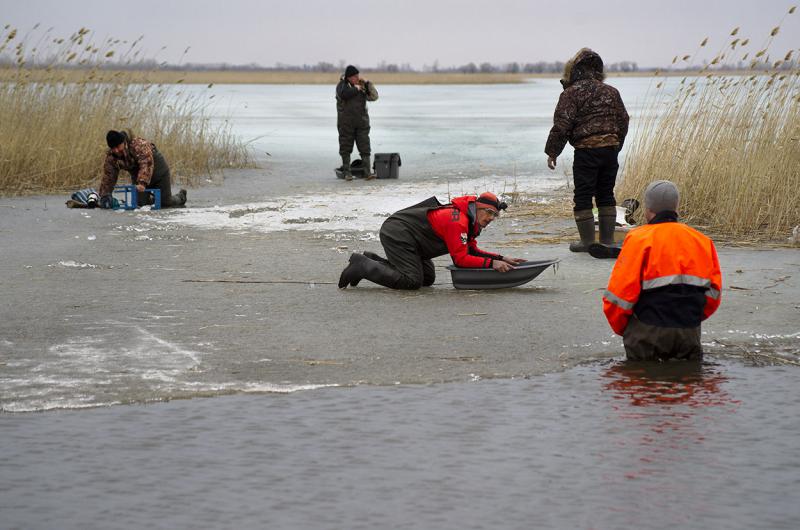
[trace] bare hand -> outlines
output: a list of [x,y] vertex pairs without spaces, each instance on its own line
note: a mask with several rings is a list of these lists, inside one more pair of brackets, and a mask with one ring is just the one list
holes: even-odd
[[492,265],[493,269],[499,272],[503,273],[508,272],[515,268],[505,261],[498,260],[494,260]]
[[503,261],[512,265],[518,265],[525,262],[526,260],[518,258],[516,258],[504,257]]
[[145,185],[141,184],[137,184],[136,187],[137,191],[140,192],[144,192],[146,188],[145,189]]
[[557,164],[556,162],[556,158],[548,156],[547,164],[550,170],[554,170],[555,169]]

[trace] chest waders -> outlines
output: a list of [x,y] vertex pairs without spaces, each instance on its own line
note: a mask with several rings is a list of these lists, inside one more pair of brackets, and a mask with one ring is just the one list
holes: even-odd
[[385,221],[380,230],[380,239],[388,260],[371,253],[351,255],[349,264],[342,273],[339,283],[340,288],[357,285],[361,279],[366,279],[383,286],[395,289],[413,290],[432,285],[435,280],[435,268],[431,259],[449,253],[445,242],[435,234],[428,220],[427,215],[429,211],[443,206],[434,196],[410,207],[396,212]]

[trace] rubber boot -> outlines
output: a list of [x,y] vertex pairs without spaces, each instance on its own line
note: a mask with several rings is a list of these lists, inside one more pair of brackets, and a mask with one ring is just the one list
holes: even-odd
[[372,260],[361,254],[353,253],[350,257],[350,264],[342,271],[338,284],[339,288],[345,288],[349,285],[357,284],[361,279],[367,279],[379,285],[391,288],[396,288],[403,277],[399,272],[388,265]]
[[353,181],[353,176],[351,171],[350,162],[350,154],[341,154],[342,162],[342,171],[344,174],[344,179],[347,181]]
[[364,277],[361,265],[361,259],[369,259],[353,252],[350,256],[348,265],[342,272],[339,279],[338,286],[341,289],[345,288],[349,285],[355,286]]
[[[361,253],[371,260],[379,262],[388,265],[390,263],[387,259],[369,251],[365,251]],[[350,281],[350,287],[356,287],[361,279],[356,279],[358,280]]]
[[[431,260],[423,260],[423,277],[421,286],[426,287],[431,286],[435,281],[435,268]],[[364,251],[363,254],[372,260],[393,268],[389,260],[379,255],[368,251]],[[399,285],[397,288],[402,288]]]
[[569,246],[570,251],[575,252],[588,252],[588,248],[595,240],[595,236],[594,217],[591,209],[587,210],[574,211],[574,217],[580,238],[580,242],[572,242]]
[[362,263],[364,274],[363,278],[382,286],[394,289],[407,288],[402,285],[403,275],[397,270],[387,263],[372,260],[362,255],[363,260]]
[[377,261],[388,265],[390,263],[389,260],[379,255],[369,251],[365,251],[361,253],[370,259],[374,261]]
[[372,180],[376,178],[376,176],[372,168],[370,154],[361,154],[362,165],[364,169],[365,180]]
[[595,258],[604,259],[613,259],[617,257],[621,250],[614,240],[614,232],[616,224],[616,207],[612,206],[598,207],[600,242],[591,244],[588,249],[589,254]]
[[181,189],[177,195],[172,196],[170,206],[173,207],[181,208],[185,207],[186,202],[187,198],[187,193],[185,189]]
[[600,243],[607,246],[614,246],[615,242],[614,235],[616,223],[617,213],[615,206],[598,207],[599,239]]

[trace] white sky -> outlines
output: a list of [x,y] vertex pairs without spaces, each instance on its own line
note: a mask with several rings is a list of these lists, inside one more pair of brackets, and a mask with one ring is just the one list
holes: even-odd
[[[186,47],[191,47],[184,61],[198,63],[225,62],[233,64],[315,64],[321,61],[372,66],[382,61],[399,64],[408,63],[417,68],[437,62],[444,67],[476,62],[504,63],[566,60],[584,45],[597,50],[607,63],[629,60],[643,66],[668,66],[675,55],[694,54],[703,38],[711,37],[704,56],[709,59],[725,46],[731,28],[742,26],[738,36],[751,39],[750,49],[756,51],[794,3],[781,0],[567,0],[563,2],[528,0],[228,0],[217,2],[187,0],[0,0],[0,27],[10,24],[24,33],[38,23],[64,38],[83,26],[94,31],[99,40],[109,37],[132,40],[142,35],[149,58],[177,63]],[[769,52],[777,57],[800,47],[800,11],[787,17]]]

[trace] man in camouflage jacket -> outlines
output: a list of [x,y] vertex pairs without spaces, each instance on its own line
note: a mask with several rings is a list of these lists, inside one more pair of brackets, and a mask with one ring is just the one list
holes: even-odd
[[109,148],[106,154],[103,169],[103,175],[99,189],[100,203],[101,207],[108,208],[111,204],[111,194],[117,182],[120,170],[125,170],[131,175],[131,182],[137,189],[138,206],[152,204],[152,198],[149,193],[144,193],[146,188],[152,189],[157,187],[161,193],[161,208],[184,206],[186,201],[186,190],[181,189],[179,194],[173,196],[171,192],[171,182],[170,171],[165,159],[154,144],[142,138],[136,137],[125,131],[109,130],[106,136],[107,144]]
[[355,66],[348,65],[336,88],[337,114],[337,125],[339,136],[339,151],[342,161],[342,169],[346,180],[352,180],[350,160],[354,142],[357,146],[366,178],[374,178],[370,162],[371,150],[369,134],[370,130],[370,124],[367,106],[367,101],[377,101],[378,93],[373,83],[360,77],[359,72]]
[[610,246],[614,245],[614,229],[616,221],[616,204],[613,191],[618,168],[617,156],[623,145],[628,129],[629,117],[618,91],[604,82],[603,63],[599,55],[588,48],[582,48],[565,66],[564,76],[561,82],[563,89],[554,113],[554,122],[545,147],[549,169],[555,169],[557,159],[568,141],[574,148],[573,176],[574,180],[574,215],[581,241],[570,244],[570,250],[585,253],[594,242],[595,235],[592,196],[598,208],[600,241],[602,245]]

